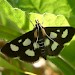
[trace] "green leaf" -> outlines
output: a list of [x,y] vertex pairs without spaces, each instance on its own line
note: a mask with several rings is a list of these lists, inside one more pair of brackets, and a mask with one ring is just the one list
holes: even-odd
[[[52,13],[61,14],[68,15],[70,13],[70,9],[71,9],[67,2],[67,0],[62,0],[64,1],[60,0],[47,0],[49,1],[43,0],[35,0],[37,1],[33,0],[16,0],[18,1],[12,0],[13,1],[9,0],[8,0],[11,4],[13,6],[14,8],[14,6],[26,11],[30,12],[34,12],[43,13],[48,12]],[[65,11],[66,11],[66,12],[65,13]]]
[[68,21],[69,21],[70,25],[75,26],[75,21],[74,23],[75,19],[75,3],[74,5],[75,1],[74,0],[70,1],[72,0],[62,0],[64,1],[60,0],[47,0],[49,1],[43,0],[35,0],[37,1],[33,0],[15,0],[17,1],[13,0],[8,0],[14,8],[15,7],[16,7],[28,12],[33,12],[42,13],[46,13],[46,12],[50,13],[61,14],[67,17]]
[[22,72],[23,74],[23,71],[22,71],[16,67],[10,64],[6,61],[0,57],[0,66],[1,66],[7,69],[13,70],[18,72]]
[[[19,28],[18,30],[14,25],[12,26],[13,25],[7,26],[0,25],[0,38],[3,39],[10,41],[11,40],[14,38],[17,38],[15,37],[19,36],[23,34],[21,33]],[[10,23],[15,24],[13,22]],[[9,19],[9,21],[10,21],[10,20]],[[8,24],[8,23],[7,22],[7,24]]]
[[58,57],[52,58],[48,57],[48,61],[49,60],[55,64],[63,73],[65,75],[74,75],[75,74],[75,70],[73,66],[72,68],[73,65],[68,62],[70,61],[64,60],[66,59],[62,57]]
[[25,13],[19,9],[15,8],[11,8],[13,7],[5,0],[0,0],[0,10],[1,12],[0,13],[4,15],[4,16],[14,22],[19,26],[17,27],[21,27],[24,23],[24,20],[25,16],[24,15]]
[[69,43],[69,45],[65,45],[65,46],[62,52],[61,53],[61,57],[62,55],[64,59],[65,58],[73,67],[75,69],[74,65],[75,67],[75,59],[74,61],[75,53],[75,49],[74,51],[75,45],[75,37],[74,35],[74,40]]
[[24,17],[24,12],[19,9],[16,9],[12,8],[12,6],[5,0],[0,0],[0,12],[1,10],[0,15],[0,38],[2,39],[9,40],[7,41],[14,39],[12,38],[16,38],[18,36],[22,35],[22,30],[20,29],[23,25],[24,23],[24,19],[23,21]]
[[71,11],[70,16],[68,20],[71,25],[75,27],[75,3],[74,5],[75,1],[75,0],[70,1],[72,0],[67,0],[70,7],[71,7]]

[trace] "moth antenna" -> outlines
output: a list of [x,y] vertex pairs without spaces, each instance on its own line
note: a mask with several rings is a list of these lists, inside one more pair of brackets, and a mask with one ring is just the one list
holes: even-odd
[[[36,24],[38,24],[40,22],[37,20],[35,20]],[[38,38],[39,34],[38,34],[36,42],[38,41]],[[39,31],[39,26],[37,25],[38,26],[38,30],[37,31]],[[37,33],[38,33],[39,32],[37,32]]]
[[31,20],[30,19],[28,20],[32,23],[33,27],[35,26]]
[[39,21],[37,20],[34,21],[37,23],[39,23]]

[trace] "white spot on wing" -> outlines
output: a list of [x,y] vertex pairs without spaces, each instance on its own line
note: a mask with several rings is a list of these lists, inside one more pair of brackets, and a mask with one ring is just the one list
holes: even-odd
[[10,47],[12,51],[18,51],[19,49],[19,47],[13,44],[10,44]]
[[53,43],[51,47],[52,51],[54,51],[56,49],[59,44],[57,42],[53,42]]
[[25,51],[25,54],[29,56],[35,56],[35,52],[32,50],[29,49]]
[[21,39],[17,41],[20,43],[21,41],[22,43],[22,39]]
[[61,37],[64,38],[66,38],[68,34],[68,30],[67,28],[64,32],[63,30],[63,33]]
[[23,46],[27,46],[31,44],[31,40],[27,38],[28,39],[25,39],[24,43],[23,41]]
[[57,31],[58,32],[60,32],[59,28]]
[[33,43],[34,49],[35,49],[39,48],[39,44],[36,42]]
[[44,46],[49,46],[50,42],[50,40],[49,39],[45,39]]
[[57,34],[55,32],[51,32],[50,34],[50,38],[57,38]]

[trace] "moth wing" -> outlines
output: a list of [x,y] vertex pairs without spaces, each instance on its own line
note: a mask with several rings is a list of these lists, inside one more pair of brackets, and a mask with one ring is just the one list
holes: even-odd
[[33,30],[29,32],[28,32],[25,34],[24,34],[21,36],[13,40],[5,45],[1,50],[1,52],[10,57],[14,57],[12,58],[18,57],[22,60],[24,61],[33,62],[39,59],[39,50],[34,50],[34,49],[33,45],[36,40],[34,37],[34,30]]
[[[47,51],[47,54],[51,56],[53,56],[58,55],[63,48],[64,47],[64,43],[66,43],[70,41],[75,33],[75,28],[69,27],[46,27],[45,30],[50,39],[48,39],[50,43],[49,45],[45,47]],[[48,37],[47,36],[47,38],[48,38]]]

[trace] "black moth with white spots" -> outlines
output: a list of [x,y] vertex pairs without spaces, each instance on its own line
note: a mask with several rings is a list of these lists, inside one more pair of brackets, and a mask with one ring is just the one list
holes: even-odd
[[64,43],[65,43],[71,40],[75,32],[75,29],[72,27],[42,27],[38,21],[36,21],[36,23],[35,28],[31,31],[28,32],[12,41],[6,44],[1,50],[1,52],[10,57],[19,57],[21,60],[29,62],[33,62],[38,60],[39,58],[40,57],[44,57],[42,58],[46,59],[47,55],[54,56],[58,55],[62,49],[64,45]]

